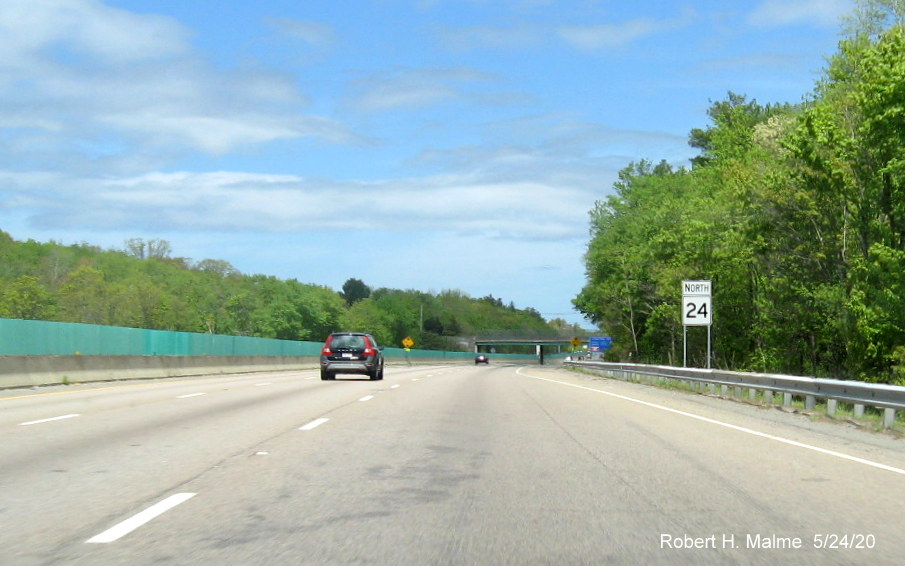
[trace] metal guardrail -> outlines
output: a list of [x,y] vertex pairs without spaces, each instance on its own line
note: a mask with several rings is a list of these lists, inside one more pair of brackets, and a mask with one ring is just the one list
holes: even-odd
[[731,387],[749,390],[751,397],[757,391],[763,392],[767,402],[772,403],[773,393],[783,394],[783,405],[790,405],[793,396],[804,397],[806,409],[814,409],[817,399],[826,399],[828,414],[835,414],[837,402],[853,403],[856,417],[863,415],[864,406],[870,406],[884,409],[884,427],[889,428],[894,424],[896,411],[905,410],[905,387],[882,384],[769,374],[734,372],[714,369],[686,368],[591,361],[564,361],[564,365],[583,368],[601,372],[608,376],[626,379],[636,377],[661,380],[672,379],[724,387],[724,392]]

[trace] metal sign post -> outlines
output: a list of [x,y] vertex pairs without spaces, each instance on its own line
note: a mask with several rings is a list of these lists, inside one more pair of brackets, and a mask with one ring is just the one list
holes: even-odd
[[711,363],[711,329],[712,323],[711,280],[700,280],[696,281],[682,281],[683,352],[683,366],[687,368],[687,326],[707,326],[707,341],[706,366],[709,370]]

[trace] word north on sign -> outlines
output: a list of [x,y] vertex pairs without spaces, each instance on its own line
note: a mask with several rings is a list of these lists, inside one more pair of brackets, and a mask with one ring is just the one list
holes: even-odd
[[711,281],[682,281],[682,288],[683,291],[682,312],[683,325],[690,326],[709,326],[712,322]]
[[683,281],[683,296],[711,296],[711,281]]

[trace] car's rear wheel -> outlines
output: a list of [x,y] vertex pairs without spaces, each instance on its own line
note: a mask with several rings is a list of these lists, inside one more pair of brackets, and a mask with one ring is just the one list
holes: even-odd
[[321,380],[334,380],[335,378],[335,374],[324,369],[321,369]]

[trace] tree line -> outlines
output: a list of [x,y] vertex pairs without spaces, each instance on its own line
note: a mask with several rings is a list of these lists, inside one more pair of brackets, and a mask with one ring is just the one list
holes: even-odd
[[104,250],[86,243],[71,245],[14,240],[10,235],[0,230],[0,317],[95,324],[165,330],[251,336],[290,340],[321,341],[333,330],[361,330],[371,332],[381,344],[398,347],[405,336],[413,338],[417,348],[459,350],[464,347],[454,338],[488,329],[556,330],[570,328],[563,320],[546,321],[534,308],[519,309],[492,296],[475,299],[456,289],[437,293],[381,288],[373,290],[359,279],[349,278],[340,292],[323,285],[301,283],[297,279],[282,280],[272,276],[242,274],[227,261],[208,259],[195,262],[185,258],[172,257],[172,247],[166,240],[127,239],[123,250]]
[[[585,257],[588,282],[574,300],[576,307],[614,336],[614,356],[648,362],[682,363],[683,331],[680,315],[681,280],[705,279],[713,281],[714,360],[721,368],[905,383],[905,3],[900,0],[860,1],[814,90],[799,104],[763,105],[731,91],[726,99],[711,104],[708,127],[690,131],[689,144],[701,151],[688,168],[647,161],[633,162],[620,172],[613,194],[591,209],[591,237]],[[703,364],[705,332],[687,329],[691,363]]]

